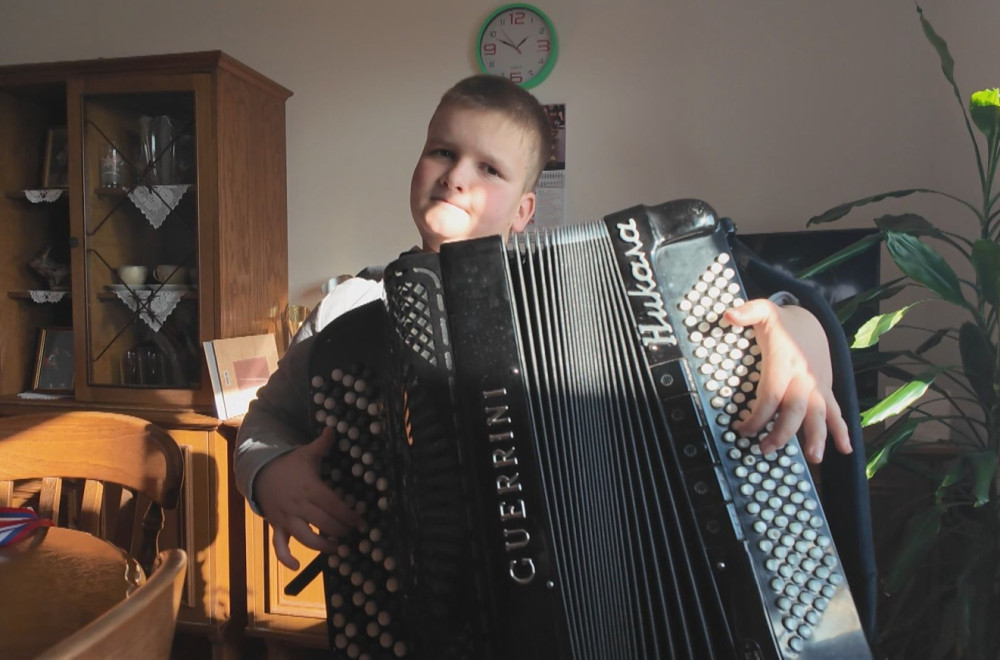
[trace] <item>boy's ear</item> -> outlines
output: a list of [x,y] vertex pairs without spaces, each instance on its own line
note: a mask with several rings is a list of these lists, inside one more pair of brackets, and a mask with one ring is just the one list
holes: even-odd
[[534,215],[535,208],[536,196],[532,190],[523,194],[517,210],[515,219],[511,226],[512,232],[522,232]]

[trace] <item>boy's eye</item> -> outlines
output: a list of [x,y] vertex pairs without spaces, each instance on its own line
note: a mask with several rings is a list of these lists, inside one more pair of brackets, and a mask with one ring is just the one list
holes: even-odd
[[442,148],[438,148],[431,151],[431,155],[437,156],[450,159],[453,158],[454,154],[451,150]]
[[495,168],[490,165],[486,164],[483,167],[486,172],[491,176],[501,177],[501,173]]

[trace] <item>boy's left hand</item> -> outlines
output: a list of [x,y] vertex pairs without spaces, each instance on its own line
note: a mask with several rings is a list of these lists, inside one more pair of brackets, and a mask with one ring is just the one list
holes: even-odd
[[784,445],[801,426],[804,433],[803,450],[808,461],[818,463],[823,459],[828,431],[838,451],[847,455],[852,452],[848,430],[832,392],[832,367],[826,335],[819,322],[809,311],[797,306],[780,307],[767,299],[757,299],[727,311],[724,316],[735,325],[753,328],[761,351],[760,378],[749,416],[735,423],[734,430],[747,436],[759,432],[777,414],[773,428],[761,442],[761,450],[766,454]]

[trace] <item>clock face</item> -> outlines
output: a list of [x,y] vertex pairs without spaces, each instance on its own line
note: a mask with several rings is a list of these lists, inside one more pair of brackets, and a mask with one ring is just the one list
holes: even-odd
[[478,58],[481,70],[485,73],[504,76],[526,88],[533,87],[545,79],[554,65],[557,53],[557,44],[554,30],[548,18],[538,9],[526,4],[512,4],[499,8],[486,19],[480,32],[478,42]]

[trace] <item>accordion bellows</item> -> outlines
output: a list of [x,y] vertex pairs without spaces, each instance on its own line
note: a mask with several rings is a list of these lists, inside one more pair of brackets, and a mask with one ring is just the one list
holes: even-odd
[[311,359],[314,424],[334,428],[338,440],[323,469],[333,488],[367,520],[329,557],[323,570],[332,650],[337,656],[356,658],[859,658],[871,655],[813,482],[796,439],[774,454],[761,455],[758,437],[742,437],[730,428],[754,398],[760,355],[751,329],[728,326],[721,313],[745,296],[727,241],[733,227],[698,200],[680,200],[655,207],[635,206],[596,223],[514,236],[506,247],[497,237],[443,245],[440,254],[405,255],[385,269],[386,301],[369,304],[336,320],[317,337]]

